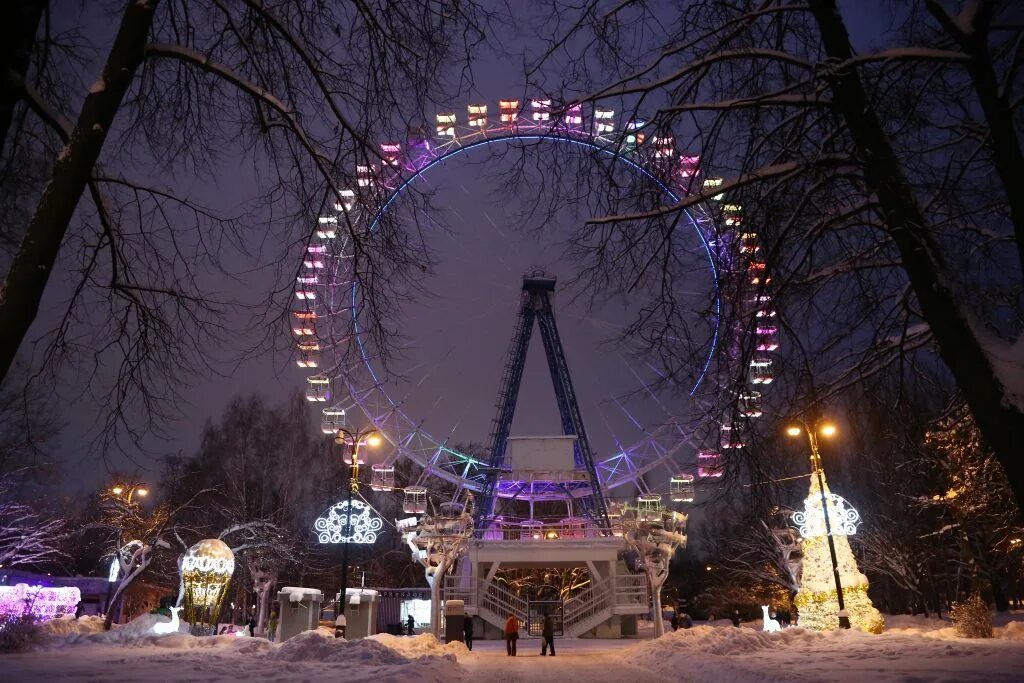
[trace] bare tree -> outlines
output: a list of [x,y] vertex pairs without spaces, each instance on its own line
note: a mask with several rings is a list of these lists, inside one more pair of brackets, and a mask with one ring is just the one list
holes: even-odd
[[35,507],[23,502],[19,502],[16,497],[17,489],[21,484],[19,472],[0,474],[0,565],[5,567],[41,565],[53,562],[62,556],[61,542],[65,535],[65,524],[63,519],[47,517]]
[[[628,120],[645,115],[654,134],[673,135],[680,150],[702,155],[697,178],[723,176],[720,185],[691,181],[689,195],[647,213],[670,216],[723,195],[761,235],[760,250],[731,260],[737,275],[730,317],[741,330],[755,324],[738,304],[764,294],[776,296],[789,350],[787,368],[799,402],[826,400],[866,377],[883,372],[932,370],[937,358],[965,399],[983,436],[1006,471],[1017,499],[1024,500],[1024,467],[1013,445],[1024,424],[1019,350],[1022,229],[1020,203],[1010,174],[1021,172],[1020,117],[1022,29],[1009,2],[970,0],[953,11],[937,0],[911,3],[894,11],[896,30],[879,38],[888,45],[860,55],[853,49],[842,12],[833,0],[814,0],[801,6],[776,0],[738,2],[698,0],[682,5],[677,14],[649,11],[644,3],[621,3],[603,12],[596,3],[556,7],[571,30],[556,34],[533,72],[536,81],[569,101],[621,104]],[[620,268],[619,280],[658,271],[659,258],[632,262],[625,253],[645,243],[654,254],[665,254],[671,244],[661,232],[636,232],[636,214],[610,214],[590,221],[602,237],[592,246],[593,259],[600,269]],[[654,349],[671,359],[676,334],[651,335]],[[580,74],[573,82],[543,83],[544,72]],[[765,271],[756,284],[745,276],[755,260]],[[671,330],[673,322],[662,314],[650,323]],[[616,76],[595,80],[597,63]],[[727,229],[714,237],[725,242],[739,238]],[[579,53],[565,48],[580,42],[594,49]],[[667,286],[665,310],[673,310],[672,288]],[[640,41],[663,30],[665,39]]]
[[118,565],[118,571],[116,587],[110,597],[104,625],[109,631],[116,612],[110,607],[117,604],[128,588],[162,556],[170,553],[174,538],[180,539],[186,531],[182,527],[182,517],[206,491],[200,490],[178,505],[160,504],[151,512],[146,512],[137,500],[109,492],[103,494],[102,518],[88,526],[106,533],[108,550]]
[[[453,66],[457,74],[472,47],[482,39],[488,17],[475,3],[395,2],[321,3],[308,0],[223,2],[216,0],[125,1],[119,10],[91,3],[81,25],[60,30],[48,2],[25,3],[14,13],[11,72],[5,75],[0,112],[3,196],[20,210],[5,215],[5,236],[21,236],[0,290],[0,377],[6,376],[47,291],[63,289],[64,314],[43,338],[45,352],[37,364],[54,373],[58,360],[82,361],[93,383],[111,377],[105,396],[106,427],[132,427],[133,411],[156,420],[175,414],[169,399],[188,377],[224,362],[212,351],[230,343],[241,352],[279,340],[298,259],[321,213],[334,210],[343,189],[356,187],[356,165],[382,166],[378,143],[391,137],[404,141],[406,123],[423,117],[424,104],[454,83],[442,76]],[[341,221],[350,243],[367,316],[362,323],[381,349],[390,348],[392,306],[411,288],[424,254],[414,228],[386,220],[372,233]],[[192,176],[210,181],[241,166],[256,191],[251,211],[205,205],[186,190]],[[86,53],[78,34],[105,25],[117,27],[108,41],[93,35],[104,55],[98,78],[83,83],[76,77]],[[226,280],[245,290],[253,268],[271,282],[256,297],[236,296],[220,287]],[[18,169],[26,158],[43,160],[33,168],[50,169],[34,186]],[[372,205],[379,190],[366,189],[357,200]]]

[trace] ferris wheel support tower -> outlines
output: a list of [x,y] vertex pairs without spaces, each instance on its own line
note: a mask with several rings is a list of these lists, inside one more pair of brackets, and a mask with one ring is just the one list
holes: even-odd
[[574,455],[575,466],[585,471],[589,480],[589,495],[580,499],[585,513],[601,529],[607,533],[610,529],[607,507],[569,371],[565,354],[557,328],[551,298],[555,288],[556,278],[540,270],[524,276],[519,315],[507,357],[499,392],[496,415],[488,449],[489,467],[476,522],[477,528],[486,528],[493,519],[499,475],[505,464],[507,447],[535,319],[539,327],[553,385],[564,435],[575,436]]

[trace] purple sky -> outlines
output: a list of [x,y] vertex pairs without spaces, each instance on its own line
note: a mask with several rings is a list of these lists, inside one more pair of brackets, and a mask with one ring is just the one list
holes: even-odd
[[[440,437],[457,425],[454,441],[486,441],[493,413],[501,364],[514,325],[521,274],[536,265],[544,267],[566,281],[576,269],[562,257],[561,239],[580,218],[562,215],[547,237],[539,240],[517,229],[515,217],[521,206],[480,168],[479,155],[453,162],[425,179],[437,193],[435,203],[444,210],[434,218],[453,232],[438,231],[431,237],[439,262],[437,274],[428,284],[437,298],[406,307],[405,333],[417,343],[400,367],[417,369],[409,379],[427,378],[409,397],[409,414],[425,419],[431,431]],[[596,451],[608,454],[617,440],[634,441],[640,433],[607,398],[637,388],[628,359],[608,352],[601,344],[627,316],[613,307],[590,314],[563,295],[556,298],[556,312],[586,422]],[[170,441],[146,440],[152,453],[195,452],[206,418],[216,419],[234,394],[260,392],[271,402],[281,401],[292,389],[304,386],[304,373],[287,358],[263,356],[247,360],[229,377],[198,382],[188,390],[189,405],[180,406],[184,418],[170,429],[174,435]],[[59,413],[68,425],[53,449],[67,464],[66,486],[85,490],[103,484],[109,470],[139,470],[141,477],[155,479],[150,454],[137,454],[137,467],[114,456],[101,467],[81,439],[94,420],[89,410],[79,410],[69,386],[56,394]],[[513,434],[558,433],[558,419],[539,337],[535,333]],[[486,101],[494,109],[500,96],[522,96],[522,81],[517,62],[496,58],[487,49],[474,56],[478,91],[451,105],[459,113],[469,101]],[[841,2],[857,42],[863,46],[889,19],[883,3]],[[244,173],[233,172],[230,158],[216,187],[190,187],[196,195],[216,196],[223,206],[243,205],[251,193]],[[629,410],[646,426],[659,422],[660,409],[650,401],[638,400]],[[693,272],[694,291],[706,292],[711,283],[708,272]],[[264,275],[256,274],[237,287],[265,287]],[[536,50],[538,46],[528,40],[519,40],[524,51]],[[405,396],[407,387],[396,387],[396,391]]]

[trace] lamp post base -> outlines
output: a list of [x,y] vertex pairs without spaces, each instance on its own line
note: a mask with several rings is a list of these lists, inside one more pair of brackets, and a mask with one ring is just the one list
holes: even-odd
[[851,624],[850,619],[845,609],[844,610],[840,610],[838,618],[839,618],[839,629],[851,629]]

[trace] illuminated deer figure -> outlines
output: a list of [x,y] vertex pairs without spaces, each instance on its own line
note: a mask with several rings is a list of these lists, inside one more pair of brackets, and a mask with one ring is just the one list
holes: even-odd
[[179,619],[178,614],[182,608],[180,607],[171,607],[170,610],[172,614],[171,622],[162,623],[164,622],[158,623],[153,626],[153,632],[159,635],[163,635],[177,632],[179,628]]
[[770,617],[769,612],[769,608],[766,604],[762,606],[763,616],[763,631],[768,632],[774,632],[781,631],[781,627],[778,621]]

